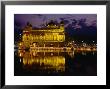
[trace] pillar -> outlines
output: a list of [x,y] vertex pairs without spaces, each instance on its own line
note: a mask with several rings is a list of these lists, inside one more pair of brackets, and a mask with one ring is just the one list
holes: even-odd
[[45,44],[44,42],[44,46],[45,48]]

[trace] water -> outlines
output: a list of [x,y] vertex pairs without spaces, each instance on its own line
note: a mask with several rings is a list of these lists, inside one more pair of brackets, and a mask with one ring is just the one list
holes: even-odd
[[79,51],[62,52],[58,51],[51,51],[47,52],[43,51],[31,51],[19,50],[15,50],[14,61],[14,75],[17,76],[97,76],[97,52]]

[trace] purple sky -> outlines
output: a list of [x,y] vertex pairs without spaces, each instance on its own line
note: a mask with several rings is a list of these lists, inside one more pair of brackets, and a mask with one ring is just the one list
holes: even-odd
[[42,25],[40,24],[45,24],[45,23],[50,21],[51,20],[57,20],[55,21],[60,22],[63,17],[64,20],[68,20],[68,24],[72,23],[73,18],[74,19],[77,20],[82,19],[86,19],[86,24],[89,25],[93,24],[94,21],[97,21],[97,15],[95,14],[16,14],[14,15],[14,19],[18,24],[19,22],[22,26],[26,26],[25,25],[28,21],[35,27],[39,27]]

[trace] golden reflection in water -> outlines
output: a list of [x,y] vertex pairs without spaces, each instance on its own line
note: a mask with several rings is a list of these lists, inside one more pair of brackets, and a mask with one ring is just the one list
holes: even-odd
[[30,68],[30,66],[32,70],[33,65],[37,67],[41,70],[49,70],[49,69],[53,70],[57,72],[59,71],[64,72],[65,70],[65,58],[63,54],[64,53],[52,52],[42,52],[30,51],[18,50],[18,54],[20,58],[21,57],[20,61],[21,60],[22,60],[23,66],[26,68]]

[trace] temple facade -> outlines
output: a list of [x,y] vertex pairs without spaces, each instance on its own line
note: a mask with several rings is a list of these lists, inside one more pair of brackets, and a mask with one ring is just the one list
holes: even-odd
[[22,38],[22,42],[19,44],[22,45],[26,47],[32,47],[30,46],[39,47],[64,47],[65,37],[65,33],[64,24],[62,20],[60,23],[55,23],[52,19],[51,21],[44,26],[45,27],[39,28],[33,28],[31,24],[29,23],[27,23],[27,25],[23,30]]

